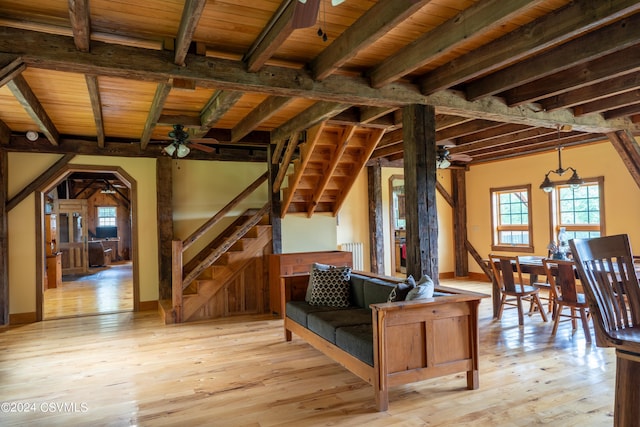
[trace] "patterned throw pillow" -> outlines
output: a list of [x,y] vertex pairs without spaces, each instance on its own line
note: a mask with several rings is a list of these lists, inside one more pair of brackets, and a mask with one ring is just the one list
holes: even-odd
[[397,284],[391,292],[387,301],[388,302],[404,301],[409,291],[415,288],[416,284],[415,280],[412,275],[409,275],[405,281]]
[[305,300],[308,304],[311,300],[311,294],[313,287],[314,274],[318,271],[326,271],[333,268],[337,266],[313,262],[309,278],[309,282],[307,288],[305,298]]
[[314,305],[322,305],[334,307],[344,308],[349,306],[349,281],[351,270],[349,267],[343,267],[339,268],[332,268],[328,270],[316,270],[313,275],[311,296],[309,304]]

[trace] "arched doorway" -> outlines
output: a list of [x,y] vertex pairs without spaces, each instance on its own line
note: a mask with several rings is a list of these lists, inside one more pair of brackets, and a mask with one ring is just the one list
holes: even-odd
[[[36,206],[38,229],[36,235],[38,271],[36,282],[36,320],[60,317],[90,315],[126,311],[137,311],[139,304],[139,281],[137,223],[137,182],[119,166],[90,166],[69,164],[53,177],[36,192]],[[64,304],[65,308],[64,315],[56,315],[51,309],[51,300],[46,300],[45,296],[53,298],[69,298]],[[61,270],[60,275],[64,280],[61,289],[50,289],[51,280],[56,280],[50,267],[56,262]],[[72,194],[64,194],[70,180],[82,182]],[[118,212],[122,215],[109,218],[109,211]],[[122,298],[126,300],[119,305],[113,303],[114,299]],[[59,193],[65,197],[52,200],[51,195]],[[51,242],[52,218],[55,241]],[[114,295],[109,292],[126,292],[122,295]],[[100,217],[100,212],[107,212],[107,217]],[[90,198],[86,195],[91,195],[89,204],[83,197]],[[72,300],[86,297],[88,300]],[[125,205],[118,208],[110,207],[120,205]],[[88,209],[81,208],[90,205]]]

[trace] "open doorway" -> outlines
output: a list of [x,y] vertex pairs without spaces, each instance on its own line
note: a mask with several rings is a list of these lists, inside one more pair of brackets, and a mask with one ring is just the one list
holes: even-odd
[[403,277],[406,273],[406,230],[405,207],[404,175],[392,175],[389,179],[390,234],[391,242],[391,261],[392,275]]
[[137,310],[139,299],[136,228],[136,182],[119,167],[69,166],[43,188],[38,199],[39,228],[42,232],[38,234],[38,258],[42,273],[37,285],[37,319],[42,320],[65,317],[74,317]]

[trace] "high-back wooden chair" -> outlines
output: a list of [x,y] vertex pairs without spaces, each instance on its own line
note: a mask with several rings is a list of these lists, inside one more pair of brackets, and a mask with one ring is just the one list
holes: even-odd
[[629,239],[627,235],[616,235],[586,240],[573,239],[569,242],[592,316],[597,346],[603,347],[616,347],[616,384],[614,414],[614,426],[637,426],[640,419],[640,394],[637,389],[640,382],[640,290]]
[[519,325],[524,325],[524,316],[522,304],[523,300],[536,304],[543,319],[546,323],[547,318],[539,297],[539,289],[533,286],[525,285],[523,281],[521,267],[517,256],[513,256],[489,254],[489,260],[495,279],[500,287],[501,299],[497,319],[501,319],[505,305],[517,306]]
[[[581,321],[586,341],[591,343],[591,336],[589,328],[588,307],[584,294],[578,292],[574,267],[574,262],[570,260],[563,260],[543,259],[542,261],[550,287],[550,291],[555,305],[554,314],[554,323],[551,335],[556,334],[561,317],[568,317],[571,321],[574,332],[577,328],[577,320]],[[564,308],[569,309],[569,314],[564,314]]]

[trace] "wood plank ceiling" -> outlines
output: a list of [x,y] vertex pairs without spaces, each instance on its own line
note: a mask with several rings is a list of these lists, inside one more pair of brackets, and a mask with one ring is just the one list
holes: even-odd
[[[448,146],[451,154],[471,156],[466,166],[612,138],[621,146],[640,133],[640,1],[621,0],[378,0],[346,0],[336,7],[328,0],[257,0],[153,0],[134,2],[127,0],[0,0],[0,150],[159,157],[170,139],[168,134],[176,122],[187,126],[193,140],[214,150],[192,150],[188,158],[265,161],[267,143],[274,142],[279,159],[298,161],[292,180],[303,189],[310,186],[308,198],[283,193],[291,211],[314,211],[318,188],[336,187],[331,210],[340,205],[339,182],[321,182],[328,167],[338,171],[351,155],[350,169],[359,170],[366,160],[392,164],[402,159],[402,106],[414,103],[435,105],[438,144]],[[297,141],[309,143],[321,133],[317,146],[325,140],[334,142],[313,185],[305,181],[300,168],[314,169],[314,160],[302,159]],[[33,142],[26,139],[26,131],[38,131],[39,139]],[[339,142],[351,138],[356,155]]]

